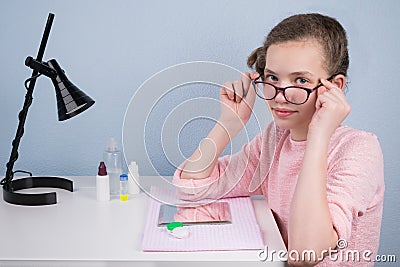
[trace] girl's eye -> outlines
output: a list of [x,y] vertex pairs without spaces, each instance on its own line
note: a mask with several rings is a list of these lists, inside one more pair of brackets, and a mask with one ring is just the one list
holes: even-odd
[[278,80],[278,78],[276,76],[272,75],[266,75],[266,81],[269,82],[277,82]]
[[304,85],[308,83],[308,80],[304,78],[297,78],[296,81],[297,84]]

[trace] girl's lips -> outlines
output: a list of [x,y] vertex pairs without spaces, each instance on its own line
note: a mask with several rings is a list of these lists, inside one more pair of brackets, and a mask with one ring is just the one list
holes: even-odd
[[294,112],[295,114],[295,111],[284,109],[274,108],[273,110],[276,116],[280,118],[285,118],[293,114]]

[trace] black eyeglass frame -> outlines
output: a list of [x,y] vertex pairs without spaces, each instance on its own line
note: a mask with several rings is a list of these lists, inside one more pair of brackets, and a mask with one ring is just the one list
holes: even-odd
[[[284,97],[286,101],[292,104],[299,105],[301,105],[307,102],[311,93],[313,92],[323,85],[321,82],[315,87],[311,89],[298,86],[290,86],[283,88],[278,87],[271,83],[262,81],[258,81],[256,80],[260,78],[260,75],[259,77],[253,80],[252,81],[254,87],[255,93],[256,91],[257,96],[264,100],[273,100],[277,96],[279,91],[282,91]],[[307,93],[307,97],[305,101],[301,103],[295,103],[288,100],[286,96],[285,91],[291,88],[295,88],[305,90]],[[267,84],[271,86],[275,89],[275,95],[271,98],[266,98],[258,93],[257,86],[258,88],[257,84]],[[335,77],[340,74],[345,75],[344,73],[340,72],[334,74],[327,78],[328,81],[330,81]]]

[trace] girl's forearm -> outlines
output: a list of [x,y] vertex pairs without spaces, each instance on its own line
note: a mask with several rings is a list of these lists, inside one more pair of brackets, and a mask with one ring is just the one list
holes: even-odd
[[327,153],[329,138],[319,137],[314,138],[308,138],[307,145],[303,160],[303,164],[300,172],[291,204],[289,220],[289,250],[296,250],[300,253],[304,250],[314,250],[319,257],[322,251],[336,246],[337,239],[337,235],[333,227],[328,206],[326,189],[327,173]]
[[224,127],[219,123],[217,123],[210,132],[206,138],[202,140],[199,146],[189,159],[185,162],[181,174],[181,178],[186,179],[199,179],[209,177],[214,168],[217,161],[220,155],[230,140],[230,136]]

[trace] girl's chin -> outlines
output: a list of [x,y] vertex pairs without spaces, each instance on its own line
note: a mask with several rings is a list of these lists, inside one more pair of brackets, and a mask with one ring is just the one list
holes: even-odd
[[282,120],[278,118],[274,117],[273,119],[275,124],[279,127],[285,129],[289,129],[293,128],[293,123],[287,120]]
[[310,122],[299,123],[298,121],[288,120],[284,120],[274,117],[273,118],[274,122],[279,128],[287,130],[300,130],[302,129],[307,131],[308,127]]
[[290,130],[291,129],[297,128],[298,126],[299,125],[294,122],[289,120],[284,120],[277,118],[274,117],[273,119],[275,123],[279,128],[284,129]]

